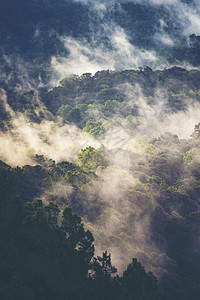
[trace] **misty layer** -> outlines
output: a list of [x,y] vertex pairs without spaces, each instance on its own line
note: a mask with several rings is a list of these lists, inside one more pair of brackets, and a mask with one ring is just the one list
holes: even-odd
[[[155,0],[137,1],[99,1],[85,0],[57,1],[21,1],[19,5],[12,0],[0,6],[1,44],[0,55],[0,182],[4,196],[1,216],[4,239],[4,222],[8,219],[8,236],[14,236],[14,245],[18,246],[18,239],[10,228],[15,228],[15,222],[23,213],[26,217],[17,235],[20,242],[24,233],[28,238],[45,227],[41,215],[48,219],[54,237],[43,244],[44,236],[30,244],[30,249],[47,257],[49,246],[56,244],[60,224],[65,237],[70,237],[71,231],[64,231],[72,225],[80,229],[84,244],[76,244],[72,251],[78,259],[77,265],[86,258],[76,255],[81,248],[93,251],[92,235],[85,236],[81,221],[66,204],[82,217],[85,227],[91,231],[95,238],[96,254],[109,250],[120,275],[133,257],[137,257],[147,271],[151,270],[158,277],[163,293],[170,299],[199,299],[200,289],[199,238],[200,212],[200,119],[199,59],[200,41],[199,1],[159,1]],[[44,259],[40,259],[37,270],[33,255],[30,260],[36,270],[32,278],[42,290],[41,277]],[[61,247],[53,249],[52,262],[56,253],[65,274],[67,268],[63,267],[63,258],[69,257]],[[8,286],[21,287],[24,281],[18,273],[8,279]],[[62,291],[59,281],[62,277],[54,278],[56,272],[48,282],[56,281],[56,289]],[[5,262],[3,271],[12,273],[13,267],[9,256],[9,271]],[[4,253],[17,247],[2,243]],[[27,256],[22,246],[20,250],[23,265]],[[79,278],[80,268],[75,269],[74,278]],[[69,245],[75,241],[69,239],[66,250],[71,252]],[[58,244],[65,245],[67,241],[60,239]],[[66,220],[61,215],[62,209],[66,215]],[[172,66],[161,71],[162,66]],[[34,202],[39,196],[43,201]],[[88,255],[88,265],[92,256]],[[25,225],[30,224],[27,232]],[[23,200],[26,206],[20,205]]]
[[[27,200],[41,196],[46,203],[54,200],[61,208],[68,204],[79,214],[83,217],[86,228],[91,230],[94,235],[97,254],[106,249],[112,252],[113,262],[118,268],[120,272],[132,257],[137,257],[143,264],[147,270],[152,270],[159,279],[166,294],[175,294],[174,299],[180,296],[180,287],[174,289],[172,283],[174,279],[172,273],[176,274],[176,287],[184,278],[188,283],[186,293],[195,293],[199,291],[188,285],[191,279],[190,266],[198,272],[196,258],[198,254],[198,241],[195,236],[198,232],[199,212],[199,193],[200,185],[199,164],[200,160],[199,124],[195,129],[192,139],[180,140],[177,136],[170,133],[163,134],[157,138],[135,137],[134,147],[127,151],[120,147],[109,149],[102,147],[98,149],[91,147],[86,147],[78,152],[75,164],[68,161],[63,161],[56,163],[42,155],[35,155],[33,159],[36,166],[28,166],[12,169],[1,162],[1,174],[7,174],[7,178],[11,177],[15,191]],[[35,140],[33,130],[30,137]],[[197,282],[195,275],[192,280]],[[32,124],[35,131],[37,126]],[[47,135],[51,137],[50,130]],[[191,256],[186,255],[190,251]],[[170,290],[167,283],[171,285]],[[182,269],[184,263],[184,272]]]
[[[127,35],[123,29],[114,24],[104,24],[103,31],[110,44],[110,48],[106,48],[103,42],[98,46],[98,41],[90,43],[83,41],[70,38],[64,38],[63,40],[67,50],[70,52],[67,58],[59,58],[53,57],[51,63],[52,63],[52,67],[58,75],[59,77],[65,75],[76,74],[80,75],[84,73],[95,73],[98,71],[107,69],[114,70],[120,70],[129,68],[134,69],[148,65],[151,66],[156,61],[156,57],[154,51],[148,51],[142,50],[131,44]],[[99,36],[95,31],[95,35]]]
[[[93,76],[86,74],[79,77],[74,75],[61,79],[57,87],[49,91],[43,88],[36,93],[17,90],[11,95],[2,90],[1,97],[1,105],[5,118],[1,126],[5,129],[1,133],[1,142],[10,151],[1,150],[1,159],[12,165],[32,164],[32,159],[35,154],[41,154],[58,162],[62,160],[75,161],[77,153],[83,148],[90,145],[98,148],[102,145],[108,149],[115,149],[120,148],[137,152],[139,148],[136,136],[156,137],[168,131],[182,138],[188,138],[192,133],[195,125],[199,120],[199,94],[198,83],[199,71],[188,71],[178,68],[173,68],[169,70],[153,72],[150,68],[146,68],[142,71],[134,71],[112,72],[106,71],[98,72]],[[24,106],[19,103],[24,98]],[[19,111],[14,113],[17,107]]]
[[[193,1],[189,4],[184,1],[102,1],[60,1],[58,6],[54,0],[48,0],[38,4],[27,1],[23,1],[20,6],[15,5],[14,1],[11,1],[12,5],[1,5],[1,25],[3,29],[0,35],[1,45],[1,71],[0,82],[3,88],[9,89],[14,83],[15,89],[47,86],[54,85],[60,76],[74,73],[80,75],[87,72],[93,73],[104,69],[119,70],[149,66],[154,69],[178,65],[186,67],[196,67],[200,66],[199,55],[199,14],[198,1]],[[27,14],[22,14],[22,7]]]
[[[32,182],[34,193],[26,195],[27,189],[21,189],[22,184],[17,184],[18,193],[28,197],[41,197],[45,203],[53,201],[62,208],[69,204],[75,212],[82,216],[85,224],[94,234],[97,254],[106,249],[112,252],[113,261],[120,271],[125,267],[132,257],[137,257],[143,264],[147,270],[152,270],[163,284],[166,293],[172,293],[173,289],[166,291],[165,283],[172,280],[170,272],[179,273],[177,281],[182,280],[181,265],[177,256],[177,252],[173,252],[174,243],[171,239],[177,239],[177,230],[170,234],[175,222],[184,234],[186,241],[188,232],[192,233],[193,225],[188,221],[199,211],[199,176],[198,167],[200,159],[199,130],[197,125],[194,133],[194,125],[199,122],[199,92],[198,85],[199,71],[188,71],[176,67],[163,71],[153,72],[149,67],[139,71],[129,70],[121,72],[102,71],[95,74],[72,75],[62,78],[57,86],[51,90],[40,89],[37,93],[37,102],[33,92],[15,90],[14,100],[2,90],[1,97],[1,105],[7,115],[2,125],[0,140],[2,144],[0,156],[1,160],[12,166],[30,165],[15,169],[26,181],[37,172],[36,182]],[[191,234],[190,252],[196,251],[196,241]],[[24,96],[26,100],[25,105],[17,105]],[[189,262],[184,255],[185,269]],[[176,247],[184,247],[180,242]],[[186,140],[182,140],[175,133]]]

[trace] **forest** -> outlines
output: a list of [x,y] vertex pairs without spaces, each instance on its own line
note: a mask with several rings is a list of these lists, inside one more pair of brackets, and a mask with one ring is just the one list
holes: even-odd
[[0,3],[0,45],[0,258],[0,298],[8,300],[55,300],[125,299],[152,300],[200,299],[200,197],[200,59],[200,40],[198,23],[199,13],[197,2],[176,0],[176,4],[171,4],[166,1],[114,1],[102,2],[71,0],[57,2],[53,0],[18,1],[8,0]]

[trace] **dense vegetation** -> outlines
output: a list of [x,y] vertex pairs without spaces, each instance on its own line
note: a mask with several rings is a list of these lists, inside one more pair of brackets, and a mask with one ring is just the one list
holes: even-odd
[[[199,239],[200,211],[200,126],[198,114],[200,103],[200,70],[196,69],[187,70],[182,67],[175,66],[161,70],[156,68],[163,64],[199,66],[200,37],[192,32],[185,35],[185,26],[175,10],[165,5],[157,5],[135,1],[108,2],[106,11],[83,1],[64,0],[26,1],[2,0],[0,4],[0,62],[0,267],[0,299],[16,300],[53,299],[86,300],[122,299],[154,300],[159,299],[184,300],[200,298],[200,243]],[[53,56],[59,61],[69,56],[66,36],[94,49],[99,47],[113,54],[117,51],[111,41],[114,28],[125,33],[129,44],[141,51],[153,51],[157,58],[150,67],[144,65],[137,70],[99,71],[94,74],[70,75],[60,78],[56,85],[51,84],[56,77],[51,61]],[[180,0],[179,4],[194,8],[196,1]],[[169,38],[169,43],[165,44],[158,38],[162,35]],[[180,136],[173,134],[178,129]],[[115,266],[111,264],[111,255]]]
[[[34,86],[40,84],[41,80],[47,84],[52,75],[51,71],[51,60],[52,56],[59,58],[67,57],[69,52],[62,37],[71,37],[83,41],[87,41],[89,45],[93,45],[94,50],[99,45],[104,45],[105,49],[111,51],[115,51],[110,37],[105,30],[106,25],[112,29],[115,25],[124,30],[131,44],[142,50],[148,49],[154,51],[158,55],[154,67],[167,63],[174,64],[186,63],[193,66],[199,66],[199,36],[190,31],[187,35],[183,34],[184,30],[183,22],[177,14],[176,9],[163,5],[154,5],[145,3],[139,3],[139,1],[118,1],[122,4],[114,4],[108,1],[108,6],[106,12],[102,13],[92,9],[92,6],[85,5],[84,1],[62,0],[58,3],[54,0],[38,1],[30,1],[22,0],[18,1],[10,0],[8,1],[2,0],[0,4],[0,25],[2,29],[0,33],[0,69],[5,75],[4,80],[10,83],[16,80],[16,73],[20,74],[21,80],[28,81]],[[156,38],[162,34],[172,40],[172,43],[166,44]],[[181,4],[185,2],[192,7],[194,1],[185,1],[181,0]],[[189,21],[185,21],[187,26],[190,26]],[[24,73],[29,74],[28,78]]]
[[[127,70],[119,72],[106,70],[97,72],[93,77],[91,73],[86,73],[81,76],[73,75],[66,76],[59,81],[58,86],[52,89],[42,87],[37,90],[25,90],[17,89],[18,82],[13,86],[3,81],[2,86],[8,103],[14,111],[25,112],[32,121],[40,122],[44,119],[55,120],[55,116],[60,116],[64,123],[74,123],[80,128],[90,132],[90,123],[93,127],[97,127],[102,134],[105,129],[102,123],[109,128],[110,121],[105,123],[105,120],[114,120],[113,117],[120,118],[120,123],[123,119],[132,126],[137,126],[140,118],[143,123],[145,118],[141,106],[145,106],[148,109],[156,110],[158,115],[171,113],[187,109],[191,103],[199,103],[200,96],[199,84],[200,72],[197,70],[188,71],[179,67],[175,67],[164,70],[158,70],[153,72],[151,68],[147,67],[139,71],[133,70]],[[2,119],[8,117],[1,103]],[[157,105],[160,105],[160,111],[157,111]],[[138,120],[129,116],[139,118]],[[97,122],[95,124],[90,122]]]
[[[68,265],[68,256],[79,250],[73,245],[73,252],[70,248],[56,249],[60,243],[69,243],[69,233],[63,232],[63,213],[67,210],[69,220],[75,218],[73,230],[78,226],[85,238],[89,234],[87,245],[91,250],[93,239],[91,234],[83,231],[80,219],[65,205],[69,205],[82,218],[86,228],[93,232],[96,248],[112,251],[121,270],[126,267],[132,257],[137,257],[145,267],[159,277],[162,293],[171,299],[198,299],[199,291],[199,271],[200,257],[197,237],[199,233],[199,194],[200,188],[199,159],[200,155],[199,124],[196,125],[193,135],[190,139],[181,139],[169,132],[161,135],[152,130],[149,138],[142,135],[156,117],[159,127],[163,118],[185,110],[193,103],[199,104],[199,71],[188,71],[176,67],[166,70],[153,72],[149,67],[139,71],[130,70],[119,72],[102,71],[93,75],[71,76],[61,79],[58,86],[49,91],[42,88],[36,96],[35,91],[21,92],[7,90],[7,102],[11,110],[4,110],[5,120],[2,119],[2,134],[7,135],[11,132],[14,139],[18,139],[18,133],[13,131],[16,125],[14,120],[20,118],[20,114],[26,115],[25,126],[38,126],[41,131],[41,139],[45,145],[55,145],[44,131],[45,124],[51,124],[51,130],[76,125],[86,134],[85,139],[90,136],[103,145],[98,149],[86,145],[72,161],[55,161],[48,157],[36,154],[34,149],[29,149],[32,165],[12,168],[1,162],[2,217],[2,235],[7,229],[14,233],[10,236],[4,235],[8,240],[6,244],[19,243],[14,254],[4,250],[10,247],[3,248],[3,256],[12,255],[15,268],[9,267],[10,272],[7,276],[7,281],[13,276],[19,277],[23,289],[31,290],[31,298],[50,289],[43,285],[35,291],[35,286],[31,284],[34,274],[27,278],[26,272],[32,268],[32,254],[39,265],[45,256],[44,267],[39,267],[38,276],[44,276],[43,281],[54,290],[54,294],[59,288],[61,300],[69,292],[66,283],[69,274],[62,275],[63,269],[58,267],[64,259]],[[101,268],[101,259],[92,264],[93,250],[88,253],[87,247],[81,259],[85,260],[89,254],[83,273],[78,274],[83,277],[77,285],[80,293],[86,300],[92,290],[99,288],[99,299],[107,299],[108,295],[101,295],[101,284],[108,286],[105,293],[110,293],[112,299],[115,292],[121,298],[129,299],[122,286],[125,274],[121,277],[109,276],[110,279],[96,279],[96,271],[106,274]],[[130,268],[140,269],[143,275],[129,275],[134,276],[147,276],[148,286],[157,296],[156,279],[145,273],[142,267],[134,260]],[[51,243],[53,248],[47,251],[29,248],[22,251],[27,239],[32,239],[46,249]],[[19,275],[20,251],[32,252],[27,262],[21,261],[23,269]],[[65,287],[61,288],[47,278],[55,278],[52,273],[57,272]],[[72,278],[77,277],[79,261],[74,260]],[[138,279],[140,284],[139,293],[146,293],[148,287],[142,287],[146,279]],[[125,138],[116,142],[115,132],[120,130]],[[139,294],[138,299],[156,299],[153,293],[151,297]],[[54,252],[55,254],[51,271],[48,268]],[[151,119],[148,114],[152,110],[158,112]],[[158,111],[158,104],[162,98],[162,109]],[[43,203],[34,200],[42,196]],[[134,101],[130,99],[130,93],[134,93]],[[34,101],[35,96],[40,97],[38,101]],[[49,277],[39,274],[45,272]],[[3,286],[7,289],[8,281]],[[107,136],[109,141],[105,142]]]
[[[0,220],[0,234],[1,240],[0,247],[1,265],[0,288],[0,295],[2,299],[92,299],[127,299],[134,297],[134,299],[161,299],[158,289],[157,280],[151,272],[146,273],[144,269],[137,259],[133,259],[121,277],[115,275],[117,269],[112,266],[110,254],[105,251],[102,257],[93,258],[94,252],[93,237],[90,231],[85,231],[80,217],[74,213],[68,205],[61,212],[58,206],[52,202],[45,206],[40,199],[30,202],[31,196],[36,195],[41,186],[38,182],[44,182],[50,174],[39,166],[33,167],[27,166],[23,168],[12,169],[5,164],[1,163],[0,178],[1,197],[0,202],[1,209]],[[10,182],[13,183],[10,189]]]

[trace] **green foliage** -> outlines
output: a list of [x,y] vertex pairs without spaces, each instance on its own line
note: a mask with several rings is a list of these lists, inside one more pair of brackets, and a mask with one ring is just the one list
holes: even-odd
[[[50,282],[51,288],[57,289],[59,285],[53,274],[58,274],[57,269],[59,265],[54,265],[51,274],[46,265],[46,259],[41,258],[44,252],[52,261],[52,254],[48,253],[49,244],[55,245],[59,236],[64,236],[63,241],[59,240],[60,248],[52,250],[56,253],[62,253],[61,249],[70,249],[71,261],[77,272],[72,272],[73,267],[66,258],[66,266],[72,276],[64,272],[59,278],[66,275],[69,281],[73,281],[67,295],[73,295],[79,280],[82,286],[77,292],[75,298],[79,295],[85,295],[85,289],[90,291],[86,293],[88,298],[93,291],[98,290],[99,299],[127,298],[126,294],[122,287],[123,279],[113,275],[105,277],[102,268],[102,262],[97,259],[92,263],[93,247],[91,234],[84,230],[81,220],[74,212],[83,217],[88,228],[92,228],[96,239],[104,248],[119,247],[119,251],[128,257],[137,257],[146,268],[152,270],[154,274],[164,269],[166,274],[161,281],[162,291],[173,299],[182,297],[182,289],[187,296],[191,294],[194,299],[199,292],[198,284],[199,270],[199,254],[195,252],[197,230],[199,222],[198,213],[200,209],[199,202],[200,185],[199,160],[198,154],[200,143],[195,137],[189,140],[179,140],[177,136],[167,133],[154,139],[142,138],[133,138],[138,152],[119,149],[117,153],[112,150],[105,149],[97,150],[92,147],[83,148],[78,155],[77,164],[66,161],[56,163],[42,155],[36,155],[34,159],[37,166],[28,166],[12,168],[1,161],[0,166],[0,182],[2,211],[0,215],[2,222],[2,231],[4,235],[23,224],[23,228],[29,237],[28,243],[35,252],[31,256],[33,260],[25,262],[25,273],[27,278],[32,278],[28,271],[33,269],[33,277],[37,279],[37,273],[34,268],[34,264],[38,268],[41,280]],[[138,292],[131,290],[131,283],[129,293],[135,293],[133,297],[149,297],[145,293],[148,289],[147,281],[154,292],[156,284],[144,275],[142,280],[143,284],[139,285]],[[153,256],[148,248],[143,249],[145,245],[153,240],[161,252]],[[114,117],[106,122],[119,126],[122,118]],[[22,284],[24,293],[32,294],[32,288],[29,284]],[[50,204],[45,206],[41,201],[31,202],[36,199],[43,194],[44,200]],[[134,124],[135,116],[130,115],[124,119]],[[182,287],[183,277],[187,283],[187,287]],[[4,286],[8,291],[8,283],[3,281]],[[52,239],[47,241],[47,237],[51,235],[54,231]],[[46,273],[54,279],[45,279]],[[175,286],[171,283],[177,278]],[[102,286],[106,287],[101,295]],[[37,259],[35,251],[41,257]],[[108,262],[108,273],[111,272]],[[88,272],[91,276],[86,280]],[[195,285],[190,285],[191,279]],[[10,240],[9,245],[15,243]],[[105,254],[109,262],[109,255]],[[63,295],[67,293],[63,288]],[[39,280],[34,279],[37,285]],[[31,203],[25,205],[27,201]]]
[[57,115],[63,118],[63,121],[66,122],[68,118],[68,115],[72,108],[70,105],[66,104],[67,105],[62,105],[57,112]]
[[52,121],[54,120],[54,117],[52,113],[44,106],[38,106],[35,110],[34,112],[38,118]]
[[139,125],[139,121],[133,116],[132,115],[128,115],[125,119],[124,122],[124,126],[125,126],[129,129],[134,129],[138,126],[136,125]]
[[122,281],[123,291],[126,298],[127,299],[161,299],[159,294],[158,291],[158,284],[157,280],[153,275],[151,272],[146,273],[144,267],[136,260],[138,259],[133,259],[131,263],[131,264],[128,265],[127,269],[123,274]]
[[200,161],[200,149],[194,148],[190,149],[192,150],[187,151],[183,157],[183,160],[186,165],[189,165],[195,162],[196,162]]
[[98,92],[96,96],[97,100],[98,100],[102,103],[103,103],[109,100],[111,101],[112,100],[116,100],[120,102],[122,102],[124,100],[125,96],[118,90],[114,88],[104,88],[102,89]]
[[83,130],[86,132],[87,132],[92,135],[92,136],[97,137],[103,134],[104,132],[105,134],[105,130],[103,125],[101,121],[95,121],[97,122],[90,120],[88,121],[87,121],[86,125]]
[[[53,299],[56,294],[61,299],[69,298],[70,300],[76,292],[73,288],[80,285],[80,279],[84,282],[88,271],[90,259],[93,255],[93,237],[89,231],[85,232],[79,217],[74,214],[67,208],[63,213],[63,219],[60,226],[58,226],[59,209],[54,203],[50,203],[45,207],[40,199],[31,203],[26,203],[22,200],[17,198],[7,198],[6,204],[2,206],[3,212],[6,216],[3,221],[5,227],[13,233],[8,236],[1,226],[0,237],[4,241],[4,245],[0,251],[5,260],[1,265],[7,274],[1,277],[0,295],[4,298],[7,294],[10,299],[18,299],[19,295],[21,299],[26,299],[32,296],[45,299]],[[18,281],[18,293],[15,295],[15,287]],[[70,220],[70,226],[66,226],[68,217]],[[75,244],[80,246],[75,248]],[[12,256],[12,262],[9,260]]]
[[78,125],[80,127],[82,127],[82,122],[81,122],[85,117],[85,113],[87,109],[87,105],[85,104],[79,104],[74,107],[71,106],[67,104],[66,105],[62,105],[57,112],[57,115],[63,118],[63,122],[68,123],[74,123]]
[[70,89],[74,88],[74,83],[78,83],[76,82],[79,81],[79,76],[71,74],[72,75],[69,75],[65,77],[60,79],[58,83],[58,85],[65,88],[66,89]]
[[[71,247],[79,252],[87,251],[83,254],[85,254],[85,258],[89,263],[94,253],[94,246],[92,245],[93,241],[93,237],[89,231],[85,232],[83,226],[81,222],[81,218],[74,213],[73,213],[71,208],[70,207],[66,207],[63,212],[62,215],[62,223],[61,227],[62,231],[66,234],[67,239]],[[88,257],[87,259],[86,255],[87,253]]]
[[[69,56],[66,46],[60,36],[70,37],[90,43],[94,36],[91,31],[110,20],[128,33],[130,43],[142,50],[143,48],[159,52],[159,61],[154,66],[167,62],[173,65],[177,63],[185,62],[198,67],[200,63],[200,37],[194,34],[189,37],[182,37],[182,25],[173,10],[169,10],[166,5],[154,5],[122,1],[121,6],[111,4],[105,15],[98,19],[86,5],[77,1],[18,1],[11,0],[0,3],[1,46],[0,83],[5,92],[5,97],[0,105],[0,119],[1,136],[17,139],[17,134],[11,134],[9,130],[15,128],[11,116],[5,109],[5,100],[15,113],[22,112],[32,122],[53,121],[55,126],[62,126],[59,121],[61,117],[64,123],[73,124],[97,138],[111,129],[120,128],[140,147],[130,144],[130,152],[122,149],[112,150],[96,150],[89,146],[78,154],[77,164],[65,161],[58,163],[42,155],[36,155],[33,159],[36,166],[26,166],[13,168],[0,161],[0,299],[61,299],[77,300],[98,299],[158,299],[157,281],[151,273],[146,273],[141,264],[134,259],[122,276],[115,276],[115,269],[111,263],[111,256],[105,251],[102,257],[93,258],[93,237],[89,231],[85,231],[77,212],[86,220],[94,231],[101,245],[119,247],[124,256],[122,260],[137,255],[148,268],[160,274],[164,272],[161,282],[162,288],[169,299],[199,299],[200,260],[199,255],[199,229],[200,159],[199,124],[196,124],[191,140],[181,140],[169,133],[152,140],[144,139],[140,141],[132,138],[145,126],[149,125],[141,111],[140,94],[144,95],[144,99],[151,111],[157,112],[157,104],[163,104],[162,115],[158,113],[157,117],[163,119],[167,114],[186,110],[190,102],[199,103],[200,99],[199,80],[200,82],[200,70],[186,70],[176,66],[169,69],[153,71],[148,67],[138,70],[110,71],[100,71],[95,74],[69,75],[60,80],[57,87],[48,90],[53,73],[51,61],[53,56],[60,64]],[[164,46],[154,38],[163,30],[174,42],[173,46]],[[98,44],[111,52],[115,51],[106,36],[100,37],[98,33]],[[153,256],[151,246],[152,240],[155,248],[164,253],[166,261],[161,261],[162,253]],[[135,97],[130,102],[129,86]],[[164,20],[167,26],[162,27],[160,20]],[[45,202],[36,199],[43,195]],[[141,88],[141,93],[137,93],[138,84]],[[191,5],[193,1],[181,1]],[[109,160],[113,167],[107,168]]]
[[90,146],[86,148],[81,150],[81,152],[77,155],[78,159],[77,160],[77,164],[86,172],[93,172],[100,166],[106,166],[106,161],[104,157],[100,151]]
[[49,159],[43,155],[38,155],[36,154],[34,158],[34,161],[39,165],[46,168],[49,167],[51,167],[55,165],[55,161],[51,159]]
[[[118,277],[112,277],[116,272],[116,268],[111,265],[111,256],[105,251],[101,257],[94,258],[94,247],[93,243],[94,239],[90,231],[85,231],[80,217],[67,205],[61,213],[59,207],[52,202],[46,205],[39,199],[32,202],[27,202],[23,199],[7,193],[7,196],[0,197],[1,214],[0,215],[0,236],[1,240],[0,255],[1,270],[0,279],[0,294],[2,298],[7,297],[14,300],[21,299],[55,299],[56,296],[60,299],[85,299],[90,300],[94,299],[94,292],[98,291],[96,299],[111,299],[118,295],[118,299],[127,299],[126,295],[122,293],[123,289],[123,280]],[[143,280],[138,273],[137,282]],[[2,168],[10,168],[2,164]],[[152,297],[143,299],[155,299]],[[152,290],[149,284],[148,289]]]

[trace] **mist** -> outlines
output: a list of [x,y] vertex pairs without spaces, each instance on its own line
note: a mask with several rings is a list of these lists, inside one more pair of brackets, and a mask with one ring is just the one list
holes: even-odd
[[132,3],[137,4],[156,6],[163,6],[170,11],[172,15],[174,15],[183,26],[183,34],[188,35],[192,34],[193,33],[198,35],[200,32],[200,13],[199,4],[198,0],[194,1],[193,1],[188,4],[180,0],[147,0],[143,1],[139,0],[115,0],[105,1],[83,0],[73,0],[76,2],[80,2],[88,6],[96,11],[104,10],[102,11],[104,11],[115,4]]
[[[91,116],[97,120],[101,119],[106,129],[105,133],[99,137],[91,137],[88,133],[83,131],[73,124],[65,124],[57,117],[50,121],[45,119],[39,124],[32,121],[24,114],[19,112],[14,112],[10,105],[8,104],[6,91],[1,89],[1,102],[7,112],[11,117],[10,125],[6,131],[0,131],[0,138],[1,144],[6,146],[7,152],[2,146],[0,154],[0,159],[13,166],[28,164],[34,164],[34,154],[41,154],[58,162],[64,160],[75,162],[77,153],[83,148],[90,146],[97,148],[103,146],[110,150],[119,148],[137,153],[139,148],[137,138],[145,136],[148,138],[158,137],[166,132],[170,132],[177,135],[180,139],[189,139],[194,130],[194,126],[199,122],[200,108],[200,104],[192,99],[188,98],[184,100],[187,105],[180,110],[173,112],[167,106],[168,100],[162,90],[156,89],[154,93],[155,103],[149,104],[147,98],[143,95],[142,86],[127,83],[117,86],[118,91],[123,91],[125,98],[123,109],[126,114],[137,106],[138,116],[134,118],[135,125],[129,128],[129,121],[125,119],[119,110],[115,115],[119,121],[109,124],[103,115],[100,117],[100,111],[95,112],[91,111]],[[36,98],[30,100],[40,107],[44,107],[42,100],[38,97],[36,92]],[[131,56],[131,50],[126,49],[127,55],[125,59],[129,60]],[[77,47],[77,42],[72,41],[72,47]],[[95,64],[95,59],[91,59],[91,64]],[[84,61],[82,66],[87,65],[87,61]],[[86,47],[85,58],[87,58],[87,49]],[[70,63],[73,69],[73,59]],[[105,59],[102,53],[101,60]],[[77,69],[81,66],[77,63]],[[73,55],[78,55],[76,51]]]
[[[128,32],[113,20],[112,15],[113,9],[120,11],[126,19],[126,14],[121,4],[128,3],[140,4],[155,7],[164,7],[167,14],[166,19],[157,19],[156,30],[153,39],[155,43],[155,48],[166,47],[173,47],[177,40],[177,34],[181,37],[187,38],[192,34],[200,35],[200,13],[198,3],[194,2],[189,5],[179,0],[171,1],[172,0],[164,1],[151,0],[141,1],[137,0],[127,1],[107,1],[79,0],[75,0],[75,2],[80,2],[87,6],[90,12],[89,16],[90,20],[90,41],[84,39],[63,36],[61,39],[69,54],[67,57],[59,57],[53,56],[51,62],[52,67],[56,74],[53,84],[54,86],[60,75],[61,76],[72,74],[94,73],[100,70],[112,70],[137,69],[140,67],[150,66],[154,69],[169,67],[169,63],[158,60],[156,50],[147,50],[135,45]],[[168,27],[172,24],[177,24],[178,29],[177,33],[173,36],[168,33]],[[95,23],[97,18],[99,20],[98,27]],[[188,67],[188,65],[183,62],[183,66]],[[133,32],[133,35],[138,34]]]
[[[113,264],[117,266],[120,274],[130,261],[131,257],[137,257],[143,264],[147,270],[153,269],[154,273],[158,278],[162,278],[166,267],[170,262],[169,258],[164,254],[165,249],[160,249],[151,238],[152,234],[151,224],[157,205],[151,194],[151,190],[145,190],[142,202],[138,200],[136,191],[133,197],[131,193],[139,186],[143,186],[145,175],[138,169],[137,162],[148,166],[149,158],[159,154],[159,149],[150,143],[152,138],[158,138],[167,131],[177,135],[181,138],[188,139],[194,130],[194,125],[199,122],[200,108],[199,104],[187,99],[188,105],[187,109],[173,113],[165,110],[166,99],[160,97],[158,103],[153,106],[148,104],[140,86],[132,87],[129,83],[118,87],[125,91],[127,107],[137,103],[139,114],[139,123],[137,128],[131,130],[127,128],[125,124],[115,125],[108,129],[102,136],[95,138],[84,132],[72,124],[65,124],[58,118],[53,121],[43,120],[40,124],[32,122],[22,113],[15,113],[6,102],[6,94],[2,96],[6,110],[12,114],[12,119],[8,129],[0,132],[0,140],[1,146],[0,159],[12,166],[36,165],[35,154],[42,155],[57,162],[66,161],[77,163],[77,154],[83,149],[89,146],[108,152],[106,156],[107,168],[97,168],[95,172],[99,179],[80,187],[82,199],[89,199],[92,203],[99,199],[105,208],[92,222],[84,218],[86,228],[91,229],[95,238],[96,254],[100,255],[106,249],[112,253]],[[46,202],[54,200],[60,205],[67,204],[71,205],[74,190],[71,184],[67,182],[64,177],[54,182],[41,194],[41,198]],[[126,220],[127,212],[130,217],[130,224],[127,229]],[[118,245],[123,235],[124,244]],[[154,267],[154,257],[157,261]],[[168,146],[162,146],[164,150]],[[177,149],[171,149],[172,153]],[[119,113],[118,117],[123,118]],[[157,94],[160,94],[158,89]]]
[[[105,251],[111,252],[112,264],[116,266],[120,276],[134,256],[140,261],[147,272],[152,271],[166,291],[189,285],[195,286],[196,282],[195,264],[200,259],[195,255],[199,248],[199,242],[197,238],[200,206],[200,90],[199,86],[200,74],[200,61],[198,55],[200,47],[200,15],[199,0],[190,1],[182,0],[72,0],[58,2],[54,1],[43,1],[41,5],[33,3],[26,8],[30,15],[30,23],[24,18],[15,31],[12,27],[5,28],[5,43],[2,47],[0,86],[0,166],[2,170],[2,184],[5,177],[21,179],[9,183],[13,189],[7,195],[15,194],[25,202],[41,199],[45,206],[53,201],[59,208],[58,226],[64,208],[68,205],[81,217],[85,229],[91,231],[94,237],[95,257]],[[27,24],[27,32],[22,30],[24,24]]]
[[78,40],[71,38],[62,38],[66,48],[69,52],[69,56],[66,58],[60,58],[52,57],[52,67],[57,74],[58,78],[65,75],[74,74],[80,75],[84,73],[91,73],[93,74],[101,70],[112,70],[133,69],[137,69],[140,67],[148,65],[151,66],[156,60],[156,56],[154,51],[142,50],[133,45],[129,40],[129,38],[123,29],[116,25],[104,24],[103,30],[110,43],[110,48],[106,48],[103,43],[99,45],[97,41],[93,40],[93,42],[89,43],[85,40]]
[[83,148],[89,145],[96,147],[98,147],[98,142],[93,140],[90,136],[81,132],[76,126],[70,125],[66,125],[62,126],[50,121],[45,121],[40,124],[33,123],[22,114],[19,114],[12,119],[12,128],[5,132],[0,132],[0,142],[3,147],[1,146],[0,159],[12,166],[22,166],[28,164],[35,165],[34,158],[35,154],[43,155],[56,161],[57,162],[67,160],[75,162],[77,153]]

